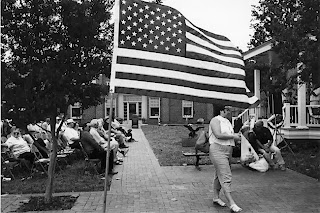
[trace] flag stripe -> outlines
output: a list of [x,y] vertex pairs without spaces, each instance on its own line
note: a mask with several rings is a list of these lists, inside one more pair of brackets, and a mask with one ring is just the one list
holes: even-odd
[[[189,43],[191,42],[195,45],[201,46],[203,48],[209,50],[217,55],[221,57],[221,60],[227,60],[225,61],[232,60],[235,62],[238,62],[239,64],[243,64],[242,56],[236,55],[238,54],[233,54],[233,51],[228,51],[230,52],[224,51],[222,51],[217,47],[210,41],[205,38],[201,37],[199,37],[190,33],[186,33],[187,42]],[[236,60],[237,59],[239,60]]]
[[[243,69],[241,68],[245,67],[241,64],[235,62],[231,62],[231,61],[235,61],[237,59],[232,60],[232,58],[228,58],[230,62],[221,60],[218,58],[222,58],[221,57],[211,52],[204,48],[201,48],[200,45],[198,46],[193,45],[188,43],[186,47],[187,52],[186,53],[186,57],[195,59],[208,61],[221,64],[227,66],[237,68]],[[239,62],[238,59],[237,62]]]
[[[141,67],[141,70],[144,70],[144,68],[148,68],[148,69],[153,72],[149,75],[156,75],[164,73],[168,75],[175,75],[178,77],[185,77],[184,74],[193,74],[193,80],[207,82],[205,81],[217,80],[208,77],[216,78],[220,78],[219,81],[223,81],[235,83],[231,80],[241,80],[241,82],[244,82],[244,76],[237,74],[233,74],[216,71],[209,70],[200,68],[196,68],[188,66],[176,64],[177,63],[159,61],[151,60],[136,58],[128,57],[124,57],[118,56],[117,61],[118,65],[122,64],[123,65],[129,65],[126,69],[127,72],[131,72],[130,65],[137,67]],[[174,71],[177,73],[169,74]]]
[[195,89],[212,91],[229,93],[238,94],[244,94],[244,88],[235,87],[229,86],[233,84],[224,86],[202,83],[193,82],[189,80],[182,80],[183,78],[179,79],[177,78],[163,77],[151,75],[146,75],[129,73],[121,72],[117,69],[116,78],[121,79],[134,80],[139,81],[143,81],[155,83],[162,83],[163,85],[164,86],[169,85],[173,85],[178,86],[187,87]]
[[202,90],[192,88],[173,85],[165,85],[161,83],[157,83],[141,81],[122,79],[115,78],[115,82],[118,86],[119,87],[126,87],[138,89],[153,90],[161,92],[179,93],[180,94],[195,96],[199,97],[210,98],[214,97],[218,99],[223,99],[231,101],[237,101],[245,103],[248,103],[248,98],[246,94],[235,94],[219,92],[214,91]]
[[[123,60],[119,61],[118,60],[122,58],[132,58],[141,59],[141,62],[145,61],[143,60],[154,62],[159,62],[160,66],[162,63],[164,69],[170,69],[170,66],[173,70],[184,71],[196,74],[213,77],[229,78],[234,79],[244,80],[245,74],[244,70],[238,68],[230,67],[216,63],[209,62],[205,61],[201,61],[192,59],[175,56],[168,57],[166,54],[162,54],[137,50],[118,48],[117,51],[117,55],[120,56],[116,62],[126,63]],[[143,63],[140,65],[142,66],[149,64]],[[157,65],[153,67],[162,67]]]
[[237,101],[232,101],[223,99],[215,98],[214,96],[210,97],[193,96],[191,95],[181,94],[173,92],[163,92],[155,90],[139,89],[132,88],[126,87],[116,87],[115,92],[115,93],[130,94],[142,95],[152,97],[160,97],[172,99],[190,100],[201,103],[218,103],[222,105],[227,105],[236,106],[240,108],[246,108],[248,104],[246,103],[240,103]]
[[[207,55],[207,58],[204,58],[205,61],[216,61],[216,63],[224,64],[224,65],[232,67],[243,68],[243,61],[240,59],[222,56],[220,55],[218,55],[209,48],[192,41],[187,39],[187,43],[188,42],[186,47],[187,55],[188,58],[188,52],[193,53],[191,52],[197,53],[204,54],[202,55]],[[210,56],[210,60],[209,58]]]
[[241,56],[241,54],[237,48],[235,48],[233,44],[228,39],[224,40],[220,38],[215,36],[217,34],[215,34],[211,36],[207,34],[207,31],[197,27],[187,20],[186,21],[186,27],[187,32],[191,33],[196,36],[201,38],[205,38],[220,49],[219,51],[226,53],[230,53],[235,54]]

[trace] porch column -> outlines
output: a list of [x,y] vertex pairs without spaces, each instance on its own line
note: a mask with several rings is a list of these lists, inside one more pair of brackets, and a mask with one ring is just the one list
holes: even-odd
[[116,105],[118,113],[118,117],[125,119],[124,118],[124,99],[123,94],[118,94],[118,104]]
[[283,104],[284,106],[283,105],[284,109],[283,116],[284,118],[284,123],[283,127],[286,128],[290,128],[290,103],[286,103],[286,102]]
[[142,110],[141,114],[142,112],[141,117],[147,119],[148,119],[148,97],[146,96],[142,96]]
[[[254,94],[260,101],[260,89],[261,85],[260,80],[260,70],[254,69]],[[261,114],[260,109],[260,107],[258,106],[254,109],[256,117],[257,118],[259,118]]]
[[254,94],[259,100],[260,98],[260,84],[261,86],[260,79],[260,70],[255,69],[254,72]]
[[[298,124],[297,128],[303,129],[308,128],[306,124],[306,84],[301,82],[300,84],[298,83],[297,87],[298,87],[297,91],[298,101]],[[298,81],[299,83],[299,78]]]

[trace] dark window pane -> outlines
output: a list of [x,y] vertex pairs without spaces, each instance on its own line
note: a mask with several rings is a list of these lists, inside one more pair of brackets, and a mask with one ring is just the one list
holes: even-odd
[[183,109],[184,115],[191,116],[192,115],[191,112],[192,108],[190,107],[184,107]]
[[149,116],[158,116],[159,114],[159,108],[151,108],[151,115]]
[[81,108],[72,108],[72,117],[80,117],[81,115]]

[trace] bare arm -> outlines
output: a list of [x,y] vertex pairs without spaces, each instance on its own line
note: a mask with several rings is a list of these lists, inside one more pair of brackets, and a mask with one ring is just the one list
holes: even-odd
[[215,118],[214,117],[210,123],[210,126],[212,131],[216,138],[224,140],[223,139],[228,140],[226,139],[230,139],[239,140],[239,136],[237,135],[233,135],[235,134],[230,135],[225,133],[221,133],[221,129],[220,122],[218,119]]

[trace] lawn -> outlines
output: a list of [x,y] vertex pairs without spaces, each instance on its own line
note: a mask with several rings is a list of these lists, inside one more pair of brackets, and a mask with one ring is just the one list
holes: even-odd
[[[85,169],[84,171],[85,165],[84,157],[78,151],[69,156],[66,162],[60,162],[60,171],[58,168],[55,174],[54,185],[54,192],[74,192],[97,191],[104,191],[104,180],[101,175],[95,174],[93,168],[88,167],[86,171]],[[16,167],[13,171],[15,178],[10,181],[2,181],[1,188],[1,193],[4,194],[6,193],[11,194],[21,194],[44,193],[45,191],[47,178],[46,174],[40,172],[36,172],[31,178],[30,171]],[[10,177],[5,171],[4,173],[5,177]],[[39,166],[38,170],[41,171]]]
[[[194,164],[194,157],[185,157],[181,154],[184,152],[192,152],[194,151],[193,147],[182,147],[182,140],[188,137],[189,130],[182,126],[163,126],[147,125],[141,127],[152,148],[161,166],[177,166],[185,164]],[[320,144],[314,141],[287,141],[294,152],[295,156],[286,148],[282,149],[282,153],[287,166],[289,168],[300,173],[301,173],[320,180]],[[200,164],[211,164],[209,157],[205,157],[200,160]]]

